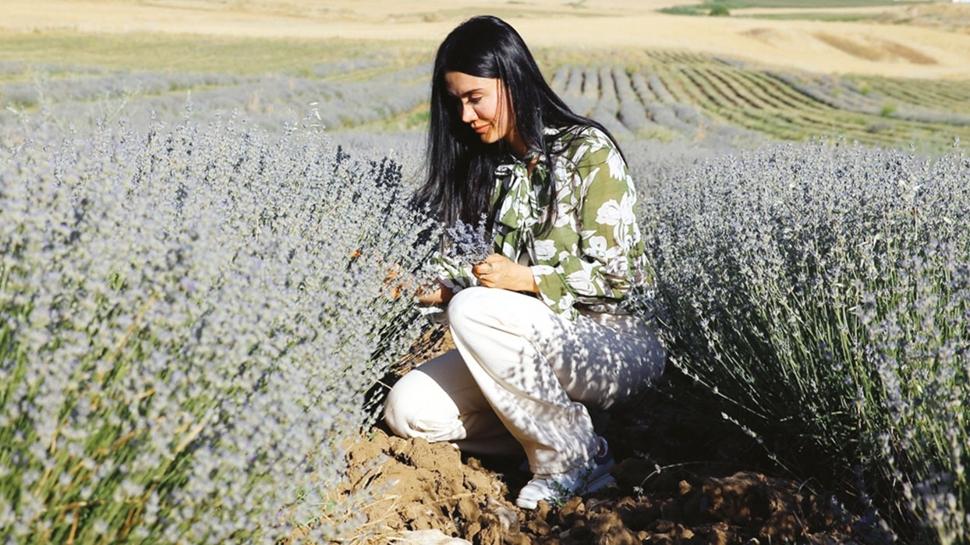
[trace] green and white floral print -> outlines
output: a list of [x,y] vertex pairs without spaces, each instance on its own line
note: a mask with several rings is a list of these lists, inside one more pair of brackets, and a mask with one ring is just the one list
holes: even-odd
[[[496,168],[491,207],[499,206],[492,228],[495,251],[519,263],[526,256],[539,290],[539,297],[556,313],[572,319],[577,316],[577,304],[598,312],[623,313],[619,304],[630,289],[644,281],[645,259],[644,246],[634,213],[637,196],[634,185],[622,156],[606,134],[593,127],[575,126],[566,130],[546,128],[545,135],[561,135],[551,146],[555,171],[557,207],[555,221],[546,233],[536,233],[543,220],[547,204],[539,188],[551,181],[544,157],[536,152],[521,159],[510,156],[510,162]],[[478,284],[468,266],[461,267],[438,254],[436,258],[444,283],[455,291]],[[538,157],[538,161],[530,177],[526,166]]]

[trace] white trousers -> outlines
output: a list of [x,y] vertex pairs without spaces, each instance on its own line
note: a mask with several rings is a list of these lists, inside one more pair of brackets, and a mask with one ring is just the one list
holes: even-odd
[[532,473],[559,473],[583,464],[596,453],[595,432],[586,406],[605,408],[643,388],[664,371],[665,354],[649,323],[632,316],[584,313],[575,322],[558,316],[537,298],[503,289],[476,287],[460,290],[448,304],[447,317],[456,348],[411,370],[396,383],[386,399],[384,418],[391,430],[402,437],[420,437],[430,441],[453,441],[464,451],[480,454],[526,453]]

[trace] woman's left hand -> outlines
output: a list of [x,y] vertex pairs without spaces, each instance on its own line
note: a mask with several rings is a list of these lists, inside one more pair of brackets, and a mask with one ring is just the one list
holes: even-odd
[[481,285],[486,287],[506,289],[512,291],[520,291],[532,293],[537,293],[538,289],[530,268],[514,262],[501,254],[492,254],[482,262],[472,266],[472,272],[478,279]]

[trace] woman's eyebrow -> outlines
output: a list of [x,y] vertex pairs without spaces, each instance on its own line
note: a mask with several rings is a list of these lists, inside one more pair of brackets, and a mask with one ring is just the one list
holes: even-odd
[[462,97],[470,95],[476,92],[482,91],[485,89],[481,88],[476,88],[464,92],[459,95],[455,95],[453,92],[449,91],[449,94],[452,94],[453,96]]

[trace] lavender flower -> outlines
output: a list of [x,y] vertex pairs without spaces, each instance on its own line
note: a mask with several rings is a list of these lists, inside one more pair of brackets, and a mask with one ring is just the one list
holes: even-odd
[[483,261],[494,252],[492,243],[490,239],[486,225],[487,217],[483,213],[476,227],[465,223],[459,219],[454,225],[445,229],[445,233],[447,238],[445,246],[446,250],[445,255],[459,264],[474,265]]

